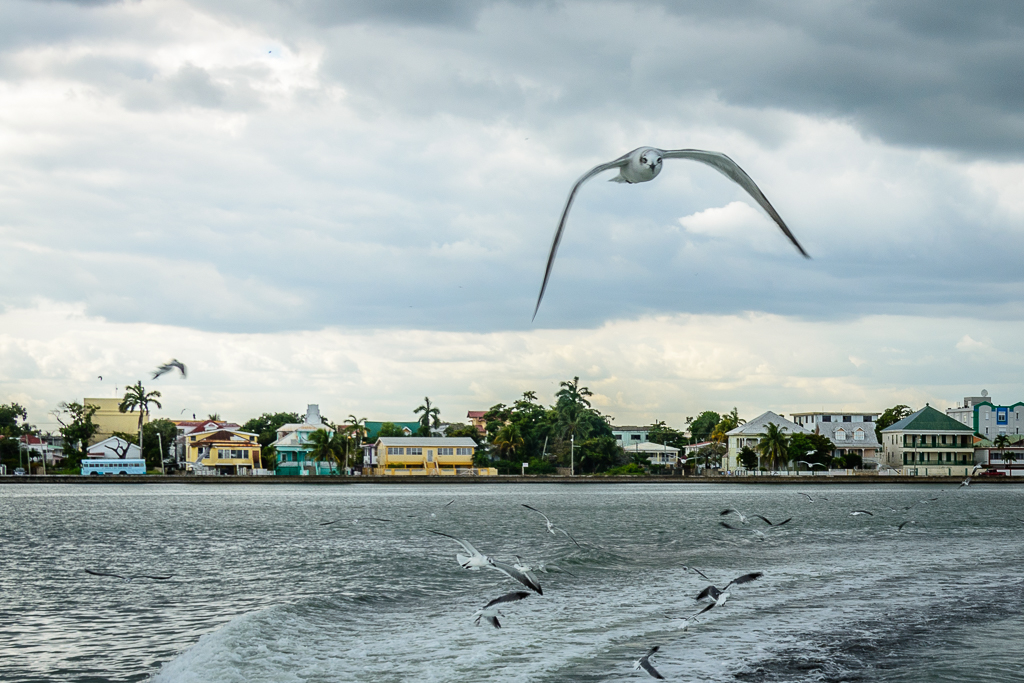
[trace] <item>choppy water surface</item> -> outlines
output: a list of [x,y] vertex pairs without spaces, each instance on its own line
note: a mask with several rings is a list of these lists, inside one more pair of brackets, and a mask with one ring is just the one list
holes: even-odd
[[[648,679],[630,666],[653,643],[663,648],[653,661],[667,679],[713,681],[1022,681],[1024,488],[977,485],[957,490],[952,486],[533,485],[292,487],[288,486],[0,486],[0,681],[288,682],[293,681],[600,681]],[[545,593],[505,607],[502,630],[473,625],[472,613],[490,599],[521,587],[497,571],[463,571],[455,561],[458,545],[430,528],[469,539],[486,555],[552,563],[564,571],[538,574]],[[697,611],[693,598],[708,582],[680,568],[697,566],[720,586],[742,573],[764,571],[763,579],[731,589],[729,601],[683,631],[674,619]],[[751,519],[741,532],[720,527],[724,507],[793,521],[760,537],[768,525]],[[123,581],[85,575],[83,568],[131,573],[171,573],[171,581]],[[542,509],[584,546],[546,532],[543,520],[520,503]],[[875,516],[849,516],[853,509],[870,510]]]

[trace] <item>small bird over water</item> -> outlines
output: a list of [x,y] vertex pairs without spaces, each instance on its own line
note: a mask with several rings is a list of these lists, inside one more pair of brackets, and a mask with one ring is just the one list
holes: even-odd
[[187,378],[187,370],[185,365],[176,359],[172,359],[172,360],[158,367],[153,373],[153,380],[175,369],[179,370],[182,378]]
[[565,204],[554,238],[533,317],[535,318],[545,292],[570,209],[580,188],[586,181],[604,171],[618,169],[619,175],[610,180],[614,182],[633,184],[651,181],[661,172],[663,159],[677,158],[694,160],[712,167],[739,185],[764,209],[803,256],[809,256],[755,183],[732,159],[721,153],[694,149],[664,150],[652,147],[640,147],[613,161],[596,166],[579,178],[573,186]]

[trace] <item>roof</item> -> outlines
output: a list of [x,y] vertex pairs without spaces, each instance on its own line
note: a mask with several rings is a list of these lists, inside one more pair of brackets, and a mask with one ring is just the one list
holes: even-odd
[[946,432],[953,431],[973,434],[975,430],[972,428],[926,404],[926,406],[892,425],[881,430],[882,432],[911,431],[941,431]]
[[629,452],[647,452],[651,453],[655,452],[666,453],[679,453],[680,449],[666,445],[649,442],[641,442],[643,443],[630,444],[623,449]]
[[647,432],[651,431],[651,426],[636,426],[622,425],[618,425],[611,428],[613,432],[622,431],[642,431]]
[[[1024,446],[1024,434],[1006,434],[1010,446],[1008,447],[1017,448]],[[993,440],[985,438],[987,439],[982,439],[974,444],[976,448],[996,449]]]
[[366,430],[366,436],[368,440],[375,440],[382,426],[386,422],[391,422],[400,428],[406,428],[415,433],[419,429],[420,425],[419,421],[409,422],[379,421],[366,421],[364,425]]
[[482,418],[486,415],[487,411],[467,411],[467,417],[472,419],[473,418]]
[[196,443],[203,441],[243,441],[245,440],[234,436],[241,434],[253,437],[255,444],[255,438],[259,435],[251,433],[237,430],[217,429],[192,435],[198,438]]
[[793,433],[813,434],[811,430],[794,423],[771,411],[766,411],[765,413],[727,432],[727,436],[740,435],[763,435],[769,423],[777,425],[782,432]]
[[[843,430],[846,434],[851,435],[858,431],[862,431],[865,435],[863,440],[856,441],[856,448],[881,447],[874,428],[876,423],[870,422],[833,422],[829,423],[815,423],[819,434],[828,438],[835,444],[841,443],[836,439],[835,434],[838,430]],[[844,444],[848,442],[853,441],[852,437],[842,441]]]
[[385,446],[428,447],[477,447],[476,442],[472,438],[466,437],[380,437],[377,442]]

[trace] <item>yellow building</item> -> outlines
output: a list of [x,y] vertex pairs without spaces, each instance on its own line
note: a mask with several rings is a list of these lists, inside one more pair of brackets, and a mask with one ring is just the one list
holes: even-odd
[[262,467],[261,458],[261,448],[256,434],[226,429],[216,429],[210,431],[187,435],[186,467],[197,474],[253,474],[253,468]]
[[[111,437],[115,431],[130,434],[138,434],[138,421],[139,415],[138,411],[124,413],[120,412],[119,407],[122,399],[116,398],[83,398],[83,405],[90,405],[98,408],[92,419],[93,423],[100,427],[89,442],[90,446]],[[149,422],[147,413],[143,415],[143,425]]]
[[498,470],[492,468],[477,468],[472,464],[477,446],[473,439],[466,437],[379,437],[369,455],[374,463],[373,472],[377,475],[461,475],[465,474],[496,475]]

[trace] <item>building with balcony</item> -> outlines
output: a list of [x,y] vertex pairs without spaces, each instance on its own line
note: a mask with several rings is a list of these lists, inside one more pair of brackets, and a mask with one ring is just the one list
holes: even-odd
[[984,389],[981,397],[964,397],[963,403],[946,410],[947,415],[972,428],[976,434],[986,439],[991,440],[1000,435],[1013,435],[1024,434],[1024,402],[1019,402],[1009,405],[995,405]]
[[256,434],[235,430],[217,429],[187,435],[186,470],[199,474],[215,474],[252,475],[255,469],[262,467],[261,450]]
[[334,432],[330,425],[324,423],[317,404],[309,404],[302,424],[285,424],[277,430],[277,440],[272,444],[276,449],[278,459],[276,475],[321,475],[338,473],[337,463],[332,461],[314,461],[311,456],[314,447],[309,443],[309,435],[318,430],[326,430],[332,437]]
[[379,437],[366,454],[374,464],[373,473],[377,475],[430,475],[497,474],[495,468],[477,468],[472,465],[477,446],[474,440],[468,437]]
[[637,444],[646,443],[648,440],[650,428],[642,426],[612,426],[612,434],[618,445],[625,449],[630,449]]
[[983,465],[987,468],[1011,476],[1024,476],[1024,434],[1006,435],[1007,445],[1002,448],[997,447],[992,440],[983,439],[974,443],[975,453],[975,463]]
[[680,449],[661,444],[646,442],[632,443],[624,449],[627,454],[641,454],[647,458],[651,465],[675,467],[680,458]]
[[829,439],[834,447],[832,454],[834,458],[850,454],[859,455],[866,466],[873,467],[881,463],[881,445],[875,431],[875,423],[880,413],[874,412],[822,412],[792,413],[793,422]]
[[742,468],[739,462],[739,453],[745,446],[755,450],[765,433],[768,424],[775,424],[783,434],[790,435],[798,433],[811,434],[812,430],[789,420],[771,411],[767,411],[761,415],[727,432],[727,441],[728,449],[722,465],[723,470],[734,471]]
[[966,476],[972,469],[975,461],[974,430],[960,421],[942,413],[926,404],[924,408],[882,430],[882,446],[885,452],[882,465],[901,470],[906,474],[928,476]]
[[467,417],[474,428],[476,428],[478,432],[481,436],[486,436],[486,423],[485,416],[488,411],[467,411]]

